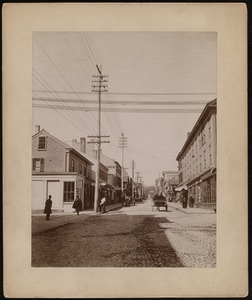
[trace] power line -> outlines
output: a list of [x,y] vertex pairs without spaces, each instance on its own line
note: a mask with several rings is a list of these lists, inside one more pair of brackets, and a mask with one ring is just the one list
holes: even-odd
[[[142,92],[108,92],[107,95],[134,95],[136,96],[141,95],[148,95],[155,96],[155,95],[159,96],[174,95],[172,96],[180,95],[178,96],[189,95],[216,95],[216,92],[192,92],[188,93],[184,92],[178,93],[172,93],[170,92],[162,93],[148,92],[150,93]],[[74,94],[92,94],[91,92],[77,91],[75,91]],[[68,91],[57,91],[57,93],[70,94],[74,92]],[[37,92],[45,93],[48,91],[42,90],[38,91]]]
[[[134,113],[201,113],[202,109],[189,108],[171,109],[161,109],[145,108],[147,109],[139,108],[109,108],[107,109],[101,108],[101,111],[108,111],[113,112]],[[71,106],[65,107],[58,105],[50,105],[50,106],[42,104],[34,104],[31,106],[38,108],[48,108],[50,107],[54,109],[65,109],[69,110],[88,111],[97,111],[100,109],[97,107],[89,107]]]
[[[34,69],[33,70],[33,77],[44,87],[48,89],[48,88],[50,89],[49,91],[52,97],[53,96],[55,98],[55,92],[51,85]],[[92,130],[92,126],[91,126],[76,113],[71,110],[69,105],[67,105],[65,106],[63,102],[63,105],[59,105],[61,107],[61,109],[65,110],[66,111],[68,110],[70,115],[74,117],[76,119],[74,120],[79,120],[80,123],[84,124]],[[56,105],[50,105],[49,104],[50,108],[57,109]],[[60,97],[61,101],[57,98],[56,97],[55,102],[57,102],[61,103],[62,98]],[[46,85],[46,86],[42,83],[44,82]],[[51,99],[49,99],[52,101],[55,99]],[[42,80],[43,82],[40,81]],[[34,105],[33,107],[35,107]]]
[[[103,100],[103,104],[108,104],[115,105],[113,104],[128,105],[204,105],[209,101],[141,101],[129,100],[125,101],[119,100]],[[75,103],[90,103],[95,104],[99,102],[97,100],[87,99],[63,99],[62,102]],[[48,100],[47,98],[39,97],[33,97],[32,100],[37,101],[41,101]]]
[[[56,65],[48,54],[43,48],[43,46],[42,48],[40,44],[34,37],[34,39],[40,48],[49,60],[51,63],[55,68],[67,84],[71,89],[73,91],[71,92],[78,96],[75,91],[71,85],[67,80],[63,74]],[[55,93],[59,93],[58,92],[54,90]],[[93,115],[91,116],[95,119]]]

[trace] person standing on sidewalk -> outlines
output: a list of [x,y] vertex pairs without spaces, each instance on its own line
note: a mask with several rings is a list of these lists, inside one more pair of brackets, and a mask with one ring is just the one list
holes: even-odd
[[101,213],[105,213],[106,199],[106,197],[105,194],[101,200],[100,205],[100,211]]
[[79,214],[79,213],[82,208],[82,203],[79,197],[77,195],[75,199],[72,207],[74,208],[77,214],[78,216]]
[[192,195],[191,195],[189,199],[189,207],[193,208],[194,207],[194,203],[195,201]]
[[46,215],[46,220],[49,220],[50,219],[50,215],[52,212],[51,208],[52,206],[52,199],[51,201],[52,196],[50,194],[49,197],[47,200],[46,199],[44,212]]
[[187,208],[187,191],[184,189],[182,189],[181,196],[181,200],[182,206],[183,208]]

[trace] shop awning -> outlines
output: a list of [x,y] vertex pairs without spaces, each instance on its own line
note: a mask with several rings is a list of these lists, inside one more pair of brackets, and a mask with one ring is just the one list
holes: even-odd
[[185,185],[175,188],[175,191],[179,192],[183,190],[183,189],[186,190],[187,190],[187,186]]
[[212,168],[209,172],[201,177],[202,182],[203,181],[209,178],[210,177],[214,176],[216,173],[216,168]]

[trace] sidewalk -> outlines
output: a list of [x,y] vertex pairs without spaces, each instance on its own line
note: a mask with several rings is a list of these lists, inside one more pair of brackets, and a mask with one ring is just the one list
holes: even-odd
[[182,207],[181,203],[177,202],[179,203],[172,202],[168,202],[168,208],[170,207],[176,210],[178,210],[185,213],[192,214],[215,214],[214,209],[210,208],[200,208],[194,207],[192,208],[188,206],[187,208],[182,208]]
[[[89,210],[81,211],[77,217],[77,214],[72,212],[66,213],[52,213],[49,221],[45,221],[45,214],[32,214],[32,234],[35,235],[46,231],[50,231],[55,229],[56,228],[64,227],[65,226],[70,223],[73,223],[79,220],[79,218],[87,216],[96,215],[98,214],[92,209]],[[122,207],[121,203],[115,203],[117,204],[107,205],[106,208],[106,212],[121,208]]]

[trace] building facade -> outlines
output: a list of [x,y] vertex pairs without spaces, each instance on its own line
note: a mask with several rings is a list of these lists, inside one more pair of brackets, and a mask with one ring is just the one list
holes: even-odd
[[[90,161],[91,161],[93,165],[92,168],[92,182],[91,187],[93,196],[95,192],[95,184],[97,168],[98,163],[97,158],[97,153],[94,149],[93,145],[87,144],[86,142],[86,138],[82,137],[84,138],[80,138],[80,140],[78,143],[77,139],[73,139],[71,145],[73,147],[83,155]],[[106,194],[107,199],[107,203],[110,203],[111,196],[113,188],[109,185],[108,180],[108,169],[105,165],[100,162],[99,167],[99,199],[104,195]],[[94,205],[94,196],[92,198],[92,208]]]
[[163,193],[169,201],[173,201],[175,197],[175,189],[178,185],[179,184],[178,175],[178,171],[163,171],[162,174],[162,176],[156,179],[155,184],[155,189],[157,194]]
[[67,212],[72,211],[72,204],[77,194],[82,202],[82,208],[84,209],[92,206],[93,199],[92,186],[92,162],[75,149],[59,140],[47,132],[43,129],[32,136],[32,210],[38,212],[44,209],[45,202],[49,195],[52,195],[52,209],[55,211]]
[[197,206],[216,206],[216,168],[217,146],[217,101],[216,99],[207,103],[207,104],[192,130],[188,135],[187,139],[176,159],[178,161],[179,175],[179,186],[186,186],[188,191],[188,197],[193,196]]
[[171,203],[176,197],[176,195],[175,190],[179,183],[178,176],[178,171],[163,171],[163,191],[166,196],[166,197]]

